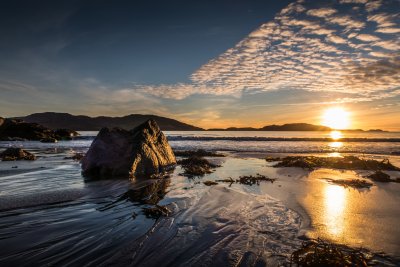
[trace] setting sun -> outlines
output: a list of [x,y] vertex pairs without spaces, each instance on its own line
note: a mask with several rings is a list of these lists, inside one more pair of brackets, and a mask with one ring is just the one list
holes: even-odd
[[326,126],[330,127],[334,129],[346,129],[348,128],[350,124],[349,113],[344,109],[340,107],[336,107],[332,108],[326,109],[322,116],[322,124]]

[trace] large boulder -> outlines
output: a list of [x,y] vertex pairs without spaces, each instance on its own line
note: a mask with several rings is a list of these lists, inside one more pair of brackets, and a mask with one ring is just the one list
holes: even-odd
[[108,178],[121,176],[130,177],[144,176],[148,177],[155,174],[159,174],[170,168],[176,164],[175,156],[164,134],[163,134],[154,120],[149,120],[144,123],[129,131],[118,128],[109,129],[105,128],[101,129],[91,145],[88,151],[82,160],[82,175],[94,178]]
[[10,147],[12,148],[8,148],[0,154],[0,158],[4,161],[27,160],[35,160],[36,158],[36,156],[31,153],[20,148]]

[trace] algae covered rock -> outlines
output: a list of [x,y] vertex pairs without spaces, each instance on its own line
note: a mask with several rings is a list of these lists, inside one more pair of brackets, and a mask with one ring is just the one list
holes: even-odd
[[110,178],[118,176],[127,176],[131,177],[140,176],[148,176],[160,174],[176,164],[175,156],[164,134],[163,134],[154,120],[149,120],[144,123],[129,131],[119,128],[110,129],[106,128],[101,129],[88,151],[82,160],[82,175],[94,178]]
[[9,148],[8,148],[0,154],[0,159],[1,157],[2,161],[6,161],[25,160],[35,160],[36,158],[36,156],[31,153],[20,148],[16,148],[13,147]]

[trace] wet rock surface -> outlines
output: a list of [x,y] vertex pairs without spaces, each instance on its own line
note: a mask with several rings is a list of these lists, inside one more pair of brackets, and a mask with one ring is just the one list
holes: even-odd
[[98,134],[91,145],[88,151],[82,160],[82,174],[87,177],[96,178],[128,177],[147,176],[160,174],[174,166],[176,162],[175,156],[166,138],[154,120],[149,120],[129,131],[119,128],[108,129],[104,127]]
[[1,153],[0,152],[0,157],[2,161],[6,161],[25,160],[35,160],[36,158],[37,157],[33,154],[27,151],[20,148],[9,148],[7,149]]

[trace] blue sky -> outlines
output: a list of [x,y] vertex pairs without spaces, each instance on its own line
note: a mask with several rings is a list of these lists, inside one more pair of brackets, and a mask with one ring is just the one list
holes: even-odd
[[233,126],[261,126],[273,123],[300,122],[319,123],[323,110],[331,106],[342,106],[352,113],[353,128],[380,128],[400,130],[400,4],[398,0],[274,1],[39,1],[11,1],[2,4],[0,11],[0,116],[16,116],[45,111],[56,111],[77,114],[118,116],[134,113],[150,113],[170,117],[207,128]]

